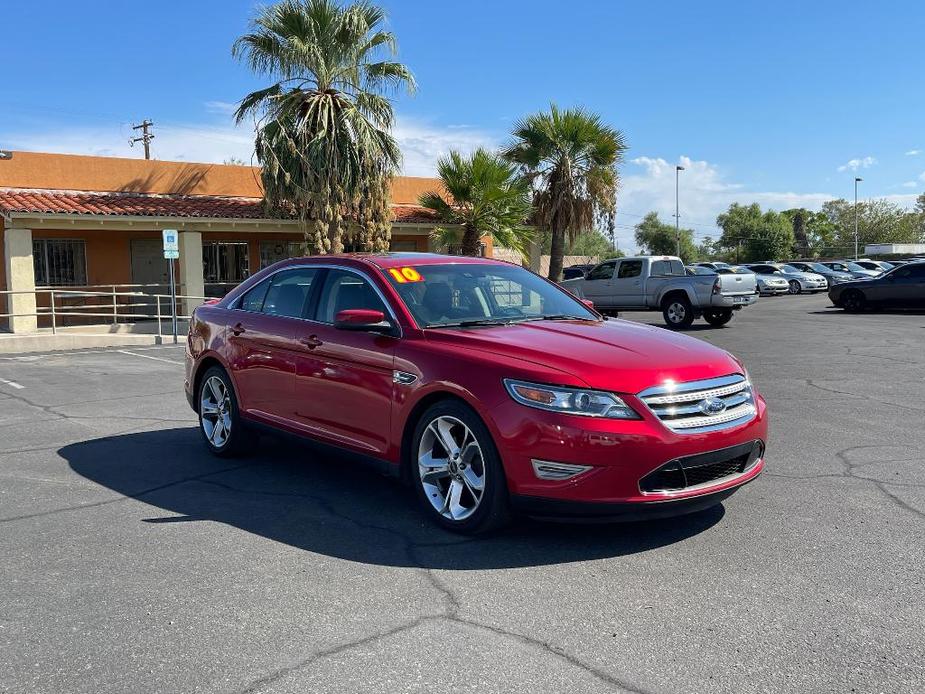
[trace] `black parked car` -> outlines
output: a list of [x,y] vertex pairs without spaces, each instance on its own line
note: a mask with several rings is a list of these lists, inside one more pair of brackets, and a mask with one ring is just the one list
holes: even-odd
[[829,290],[828,294],[834,305],[850,312],[858,312],[870,307],[925,308],[925,262],[915,262],[900,266],[875,278],[845,282],[833,285]]
[[582,278],[595,266],[592,264],[578,264],[567,267],[562,270],[562,279],[564,280],[571,279]]

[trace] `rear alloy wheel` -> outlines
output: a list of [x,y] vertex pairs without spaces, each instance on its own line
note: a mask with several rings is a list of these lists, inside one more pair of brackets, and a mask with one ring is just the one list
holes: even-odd
[[694,314],[693,309],[689,301],[686,297],[678,296],[676,297],[670,297],[663,302],[663,318],[668,327],[674,329],[686,329],[694,322]]
[[857,313],[863,311],[866,305],[866,299],[863,293],[858,290],[853,289],[845,292],[841,300],[842,305],[845,310],[852,313]]
[[789,294],[799,294],[802,292],[802,288],[798,280],[789,280]]
[[220,457],[230,457],[245,452],[251,435],[245,428],[240,420],[237,400],[228,375],[222,368],[213,365],[203,376],[199,387],[198,411],[202,436],[211,452]]
[[703,316],[707,323],[714,327],[721,327],[728,323],[733,316],[733,309],[716,309],[714,310],[709,310],[704,312]]
[[508,520],[508,499],[503,467],[489,432],[480,418],[465,405],[454,401],[442,401],[429,408],[419,422],[414,433],[411,463],[415,469],[412,475],[418,495],[427,514],[443,527],[458,532],[469,534],[483,533],[501,526]]

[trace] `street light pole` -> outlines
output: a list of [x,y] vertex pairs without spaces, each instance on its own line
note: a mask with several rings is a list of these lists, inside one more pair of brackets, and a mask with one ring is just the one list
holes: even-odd
[[855,261],[857,261],[859,257],[859,245],[858,222],[858,183],[864,180],[860,177],[855,177],[854,181],[855,193],[855,202],[854,206],[855,216]]
[[680,240],[679,217],[679,175],[681,171],[685,170],[684,166],[676,165],[676,212],[675,216],[676,220],[676,255],[680,257]]

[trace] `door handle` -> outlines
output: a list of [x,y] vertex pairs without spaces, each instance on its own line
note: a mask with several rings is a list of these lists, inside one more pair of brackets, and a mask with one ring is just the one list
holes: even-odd
[[314,349],[317,347],[322,345],[324,343],[316,335],[312,335],[305,338],[300,338],[299,342],[305,346],[309,349]]
[[242,323],[238,322],[235,326],[230,329],[234,336],[238,336],[246,332],[246,330]]

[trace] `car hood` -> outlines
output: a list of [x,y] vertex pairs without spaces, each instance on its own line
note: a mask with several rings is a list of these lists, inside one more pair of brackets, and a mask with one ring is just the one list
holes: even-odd
[[[595,321],[540,321],[501,326],[455,329],[451,328],[427,330],[427,339],[453,346],[512,357],[570,374],[592,387],[625,393],[635,393],[668,380],[683,382],[723,376],[744,371],[741,366],[728,352],[706,342],[665,329],[622,320]],[[519,374],[513,373],[509,376],[516,379]]]

